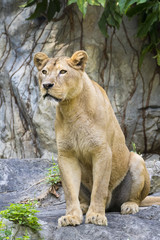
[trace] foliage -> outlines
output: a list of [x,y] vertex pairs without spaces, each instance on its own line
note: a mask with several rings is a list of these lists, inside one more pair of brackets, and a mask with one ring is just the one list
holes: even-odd
[[60,11],[61,7],[60,1],[58,0],[41,0],[43,1],[35,0],[27,0],[26,3],[22,4],[24,5],[19,6],[23,8],[34,6],[32,5],[36,5],[36,9],[35,7],[34,11],[27,20],[29,20],[34,19],[39,17],[44,16],[49,20],[47,21],[51,21],[55,14],[55,13]]
[[132,141],[132,146],[134,154],[135,153],[137,153],[136,146],[137,145],[133,142]]
[[52,160],[52,167],[49,168],[48,171],[46,178],[47,183],[50,183],[48,184],[52,185],[56,184],[62,181],[61,180],[60,174],[58,164],[54,162],[53,158]]
[[141,67],[145,54],[149,52],[154,52],[155,56],[157,60],[157,65],[159,65],[160,67],[160,38],[159,31],[160,11],[160,4],[159,0],[151,0],[153,1],[145,0],[141,0],[139,4],[138,3],[130,8],[128,10],[126,14],[130,18],[136,15],[138,15],[139,19],[138,29],[137,33],[137,37],[138,37],[144,40],[144,43],[141,52],[139,65],[140,64]]
[[2,217],[14,222],[15,223],[25,226],[29,227],[33,230],[36,231],[41,230],[40,226],[42,226],[38,223],[38,219],[35,215],[38,211],[34,208],[33,203],[29,202],[31,203],[23,204],[12,204],[4,210],[0,212],[0,214]]
[[15,240],[30,240],[30,237],[28,235],[24,235],[26,236],[16,238]]
[[139,152],[137,152],[137,148],[135,143],[133,141],[132,143],[132,150],[133,148],[132,152],[136,153],[142,157],[142,154]]
[[68,5],[73,4],[71,3],[75,3],[77,4],[80,11],[82,12],[83,16],[84,17],[85,17],[87,10],[88,3],[90,5],[101,6],[105,7],[105,0],[68,0]]
[[[14,238],[11,238],[12,234],[12,230],[8,229],[8,227],[2,222],[4,221],[0,221],[0,240],[6,240],[8,239],[9,240]],[[26,233],[25,236],[16,238],[13,239],[17,240],[29,240],[30,238]]]
[[6,239],[10,239],[10,237],[12,233],[12,231],[7,228],[5,224],[4,225],[2,221],[0,221],[0,240]]
[[[160,1],[158,0],[111,0],[68,0],[66,4],[70,5],[75,2],[82,13],[84,18],[86,16],[88,4],[89,5],[101,6],[105,9],[99,21],[99,27],[104,36],[108,38],[107,26],[113,27],[119,30],[122,20],[123,16],[125,15],[130,18],[135,17],[133,16],[138,16],[138,25],[137,36],[143,40],[143,45],[141,51],[139,62],[140,67],[145,56],[149,52],[154,52],[157,63],[160,67],[160,35],[159,31],[160,11]],[[25,4],[21,5],[23,8],[30,7],[33,5],[37,5],[34,11],[28,19],[33,19],[44,15],[50,22],[58,11],[59,12],[62,7],[60,0],[27,0]]]
[[139,62],[139,66],[141,66],[145,55],[149,52],[153,52],[156,54],[155,58],[157,58],[157,63],[160,67],[160,40],[159,32],[160,10],[160,4],[159,0],[151,0],[153,1],[147,0],[115,0],[109,1],[111,0],[106,0],[106,5],[103,13],[99,22],[99,26],[102,32],[106,37],[107,35],[107,31],[106,24],[112,27],[119,29],[123,16],[125,15],[131,18],[135,16],[138,16],[138,24],[137,37],[141,38],[144,42],[143,46],[142,47]]

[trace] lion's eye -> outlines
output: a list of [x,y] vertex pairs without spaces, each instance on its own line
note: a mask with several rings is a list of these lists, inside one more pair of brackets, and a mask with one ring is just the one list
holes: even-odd
[[64,74],[68,71],[65,70],[62,70],[61,69],[60,74]]
[[42,72],[45,76],[47,73],[47,71],[46,70],[42,70]]

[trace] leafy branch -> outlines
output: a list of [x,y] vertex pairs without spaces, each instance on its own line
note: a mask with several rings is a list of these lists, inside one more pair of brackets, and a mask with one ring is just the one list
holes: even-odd
[[47,183],[48,183],[52,186],[53,185],[55,185],[61,182],[61,180],[59,168],[57,163],[55,162],[54,161],[52,157],[52,165],[51,167],[46,170],[48,170],[47,175],[45,179]]
[[33,13],[26,19],[29,20],[30,20],[43,16],[49,21],[51,21],[57,12],[59,12],[61,8],[61,5],[60,0],[41,0],[43,1],[35,0],[28,0],[22,5],[20,5],[20,7],[25,8],[30,7],[34,5],[36,5],[36,8],[35,8]]
[[34,12],[29,16],[28,20],[34,19],[43,16],[49,21],[52,21],[55,15],[63,8],[65,9],[70,4],[76,3],[84,18],[87,14],[87,9],[88,5],[97,6],[103,6],[104,10],[98,24],[101,31],[105,37],[108,37],[107,26],[113,27],[114,28],[119,29],[124,15],[132,19],[136,15],[138,18],[138,22],[137,37],[143,40],[143,43],[140,55],[139,62],[139,66],[141,66],[143,62],[145,56],[148,52],[152,52],[157,61],[157,65],[160,66],[160,0],[99,0],[73,0],[63,1],[63,7],[60,0],[27,0],[21,7],[25,8],[35,5]]
[[139,64],[140,68],[142,64],[145,56],[148,52],[151,52],[155,54],[155,58],[157,59],[157,63],[160,67],[160,36],[159,32],[160,28],[160,4],[159,0],[151,0],[153,1],[147,0],[115,0],[109,1],[111,0],[106,0],[106,3],[104,11],[100,19],[99,24],[100,29],[105,36],[107,37],[108,36],[107,32],[107,28],[106,25],[108,25],[117,29],[119,29],[123,16],[125,15],[130,18],[137,16],[138,18],[138,22],[137,37],[143,40],[143,43],[140,55],[139,62]]
[[26,234],[21,237],[17,237],[13,234],[12,227],[10,230],[10,227],[9,229],[7,225],[3,223],[3,219],[1,219],[0,222],[0,240],[30,240],[30,236],[28,236],[28,233],[26,229],[25,233]]
[[20,225],[30,227],[32,230],[37,231],[41,230],[41,226],[38,222],[38,219],[35,214],[39,211],[34,208],[33,203],[29,202],[31,203],[25,204],[17,204],[19,203],[12,204],[4,210],[0,212],[0,214],[2,217],[14,222]]

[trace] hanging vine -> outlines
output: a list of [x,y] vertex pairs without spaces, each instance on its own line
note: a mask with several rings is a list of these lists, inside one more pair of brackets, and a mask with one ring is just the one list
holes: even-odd
[[52,21],[57,13],[58,13],[63,9],[72,4],[76,4],[81,12],[84,18],[87,17],[87,9],[88,5],[101,6],[105,9],[104,10],[98,24],[101,31],[104,36],[108,38],[107,27],[108,26],[119,29],[124,15],[130,18],[137,16],[138,20],[137,37],[143,40],[143,43],[139,59],[139,66],[141,67],[145,56],[148,52],[152,52],[154,55],[154,57],[157,61],[157,65],[160,66],[160,1],[158,0],[111,0],[73,0],[63,1],[57,0],[29,0],[19,7],[25,8],[28,7],[35,6],[35,7],[32,13],[27,19],[28,20],[34,19],[43,16],[48,20],[46,21]]

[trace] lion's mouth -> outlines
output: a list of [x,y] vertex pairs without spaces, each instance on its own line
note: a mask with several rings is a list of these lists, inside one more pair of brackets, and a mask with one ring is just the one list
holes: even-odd
[[59,102],[63,100],[58,98],[57,98],[53,96],[48,93],[47,93],[43,96],[44,100],[46,97],[49,98],[47,97],[52,98],[57,102]]

